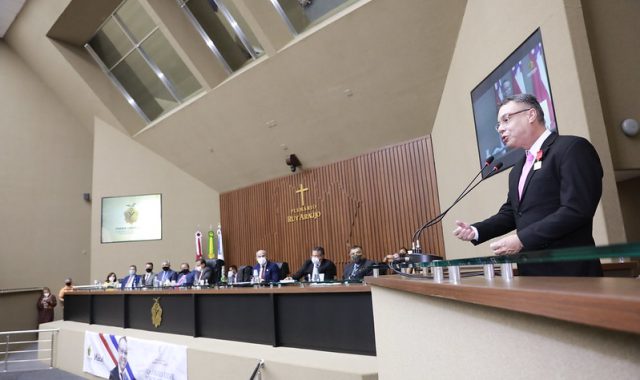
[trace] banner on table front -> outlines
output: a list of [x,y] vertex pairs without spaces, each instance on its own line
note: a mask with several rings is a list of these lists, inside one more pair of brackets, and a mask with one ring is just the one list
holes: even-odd
[[83,371],[107,379],[152,379],[156,380],[167,379],[174,380],[187,379],[187,347],[160,342],[86,331],[85,333]]

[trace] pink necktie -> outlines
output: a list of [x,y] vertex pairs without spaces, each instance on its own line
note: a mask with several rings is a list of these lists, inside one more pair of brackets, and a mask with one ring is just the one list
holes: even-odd
[[521,199],[523,190],[526,180],[527,177],[533,165],[534,159],[533,155],[527,150],[526,153],[526,161],[523,167],[522,173],[518,185],[519,199]]

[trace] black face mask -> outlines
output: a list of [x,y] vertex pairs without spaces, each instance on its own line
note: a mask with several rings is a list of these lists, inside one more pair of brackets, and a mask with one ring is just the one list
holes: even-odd
[[146,272],[149,273],[153,272],[152,271],[152,268],[146,268]]
[[167,267],[162,267],[163,271],[169,271],[170,267],[166,266]]
[[189,270],[188,269],[184,269],[180,271],[182,272],[181,273],[185,274],[189,273]]
[[65,282],[66,287],[67,286],[70,286],[71,284],[71,282]]

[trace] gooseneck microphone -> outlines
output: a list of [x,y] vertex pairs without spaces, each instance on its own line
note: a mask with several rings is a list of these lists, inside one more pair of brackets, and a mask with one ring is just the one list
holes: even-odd
[[444,211],[434,218],[430,220],[416,230],[412,238],[413,246],[417,248],[420,253],[420,244],[418,239],[423,231],[427,228],[440,222],[449,211],[461,200],[465,197],[482,182],[492,176],[502,168],[503,164],[502,162],[496,163],[486,176],[474,184],[479,175],[493,162],[494,158],[493,156],[489,156],[485,161],[485,163],[477,174],[472,179],[452,204]]

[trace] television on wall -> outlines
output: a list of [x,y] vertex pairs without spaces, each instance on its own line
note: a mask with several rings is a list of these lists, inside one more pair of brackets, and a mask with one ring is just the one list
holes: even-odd
[[[503,170],[514,165],[524,154],[522,148],[510,149],[505,146],[496,130],[498,107],[505,97],[522,93],[529,93],[536,96],[545,114],[545,122],[547,129],[557,132],[557,124],[554,109],[548,72],[545,61],[545,57],[540,29],[537,29],[512,53],[478,85],[471,91],[471,95],[480,165],[481,168],[489,155],[494,157],[494,163],[503,162]],[[489,175],[490,167],[483,172],[483,176]]]
[[149,194],[147,195],[115,196],[111,197],[103,197],[101,207],[101,243],[130,242],[135,241],[162,240],[162,194]]

